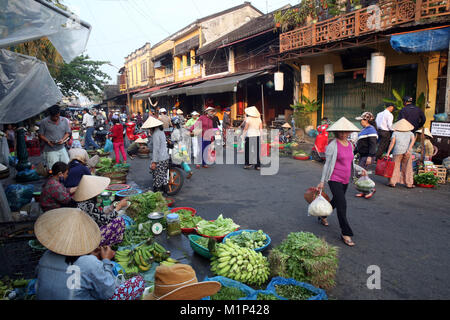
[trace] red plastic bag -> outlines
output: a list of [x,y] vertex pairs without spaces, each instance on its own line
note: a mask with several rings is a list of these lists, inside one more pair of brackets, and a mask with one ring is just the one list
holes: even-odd
[[376,164],[375,174],[381,176],[388,178],[391,178],[393,174],[395,164],[393,160],[389,158],[384,158],[377,160],[377,166]]

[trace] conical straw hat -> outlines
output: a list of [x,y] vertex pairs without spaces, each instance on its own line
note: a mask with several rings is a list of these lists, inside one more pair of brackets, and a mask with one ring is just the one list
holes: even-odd
[[[427,128],[425,128],[424,131],[424,135],[429,136],[427,137],[433,138],[433,137],[429,129]],[[420,129],[415,132],[420,134],[422,133],[422,129]]]
[[393,124],[393,126],[392,126],[395,131],[405,132],[410,131],[414,129],[414,126],[409,122],[405,119],[402,119]]
[[41,244],[51,251],[61,255],[70,256],[79,256],[88,254],[95,250],[99,245],[101,240],[101,233],[99,228],[93,219],[81,210],[76,208],[59,208],[48,211],[39,217],[35,223],[34,228],[35,235]]
[[137,143],[145,143],[143,144],[148,143],[148,139],[147,138],[143,139],[141,138],[139,138],[134,141]]
[[149,117],[144,123],[141,128],[143,129],[147,129],[160,126],[163,125],[163,122],[151,116],[149,116]]
[[340,119],[330,126],[328,128],[326,131],[330,132],[335,131],[354,132],[359,132],[360,130],[359,128],[354,125],[354,124],[344,117],[341,117]]
[[83,175],[81,180],[73,196],[73,199],[78,202],[85,201],[97,196],[101,193],[106,189],[110,183],[110,178],[97,176],[87,175]]
[[249,107],[245,109],[245,113],[249,116],[254,117],[260,117],[260,113],[256,107],[254,106],[250,106],[252,107]]
[[285,128],[291,128],[291,124],[290,126],[287,122],[283,124],[282,127]]

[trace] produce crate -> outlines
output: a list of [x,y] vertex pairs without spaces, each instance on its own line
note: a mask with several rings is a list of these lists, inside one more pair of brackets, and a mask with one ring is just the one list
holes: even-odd
[[424,169],[420,169],[418,170],[418,174],[429,172],[434,172],[437,177],[439,178],[438,183],[440,184],[444,184],[446,183],[447,169],[442,165],[436,165],[432,166],[425,166]]

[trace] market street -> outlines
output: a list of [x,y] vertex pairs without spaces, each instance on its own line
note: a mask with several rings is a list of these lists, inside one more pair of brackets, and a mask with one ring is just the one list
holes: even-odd
[[[281,157],[279,174],[272,176],[262,176],[255,170],[244,170],[241,165],[216,165],[206,169],[194,169],[194,176],[186,181],[181,191],[175,198],[175,206],[193,207],[204,219],[214,219],[220,214],[231,218],[244,229],[261,229],[272,238],[271,247],[280,243],[290,232],[307,231],[324,238],[327,242],[340,248],[336,288],[328,292],[330,299],[448,299],[450,294],[448,266],[450,259],[448,252],[448,240],[450,235],[448,206],[449,202],[449,185],[442,185],[436,189],[417,188],[410,190],[399,185],[394,190],[385,186],[387,179],[376,176],[370,176],[377,184],[377,193],[369,200],[354,197],[355,189],[351,185],[347,192],[348,218],[355,234],[354,239],[356,246],[352,248],[345,246],[339,237],[339,227],[335,211],[329,219],[330,227],[321,226],[315,217],[307,216],[307,203],[302,197],[307,188],[318,185],[323,165],[313,161],[302,161]],[[148,172],[149,159],[137,159],[130,161],[131,167],[127,182],[134,181],[143,189],[151,188],[151,176]],[[366,283],[368,278],[367,267],[377,265],[381,270],[381,289],[368,290]],[[331,196],[328,187],[325,191]]]

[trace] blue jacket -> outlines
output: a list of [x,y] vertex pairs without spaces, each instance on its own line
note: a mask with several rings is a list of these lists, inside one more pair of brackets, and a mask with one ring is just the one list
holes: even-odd
[[113,272],[114,264],[109,260],[105,259],[101,261],[94,255],[84,255],[78,258],[72,266],[66,263],[65,259],[66,257],[47,250],[41,258],[37,267],[37,271],[36,296],[37,300],[106,300],[112,297],[114,293],[116,285],[116,278]]
[[373,157],[376,155],[377,147],[377,142],[378,136],[377,131],[371,124],[359,132],[358,137],[355,153],[359,153],[363,157]]
[[64,182],[64,186],[67,188],[70,188],[78,186],[83,175],[91,175],[91,173],[89,169],[84,165],[78,161],[74,160],[70,162],[69,167],[69,173],[67,178]]

